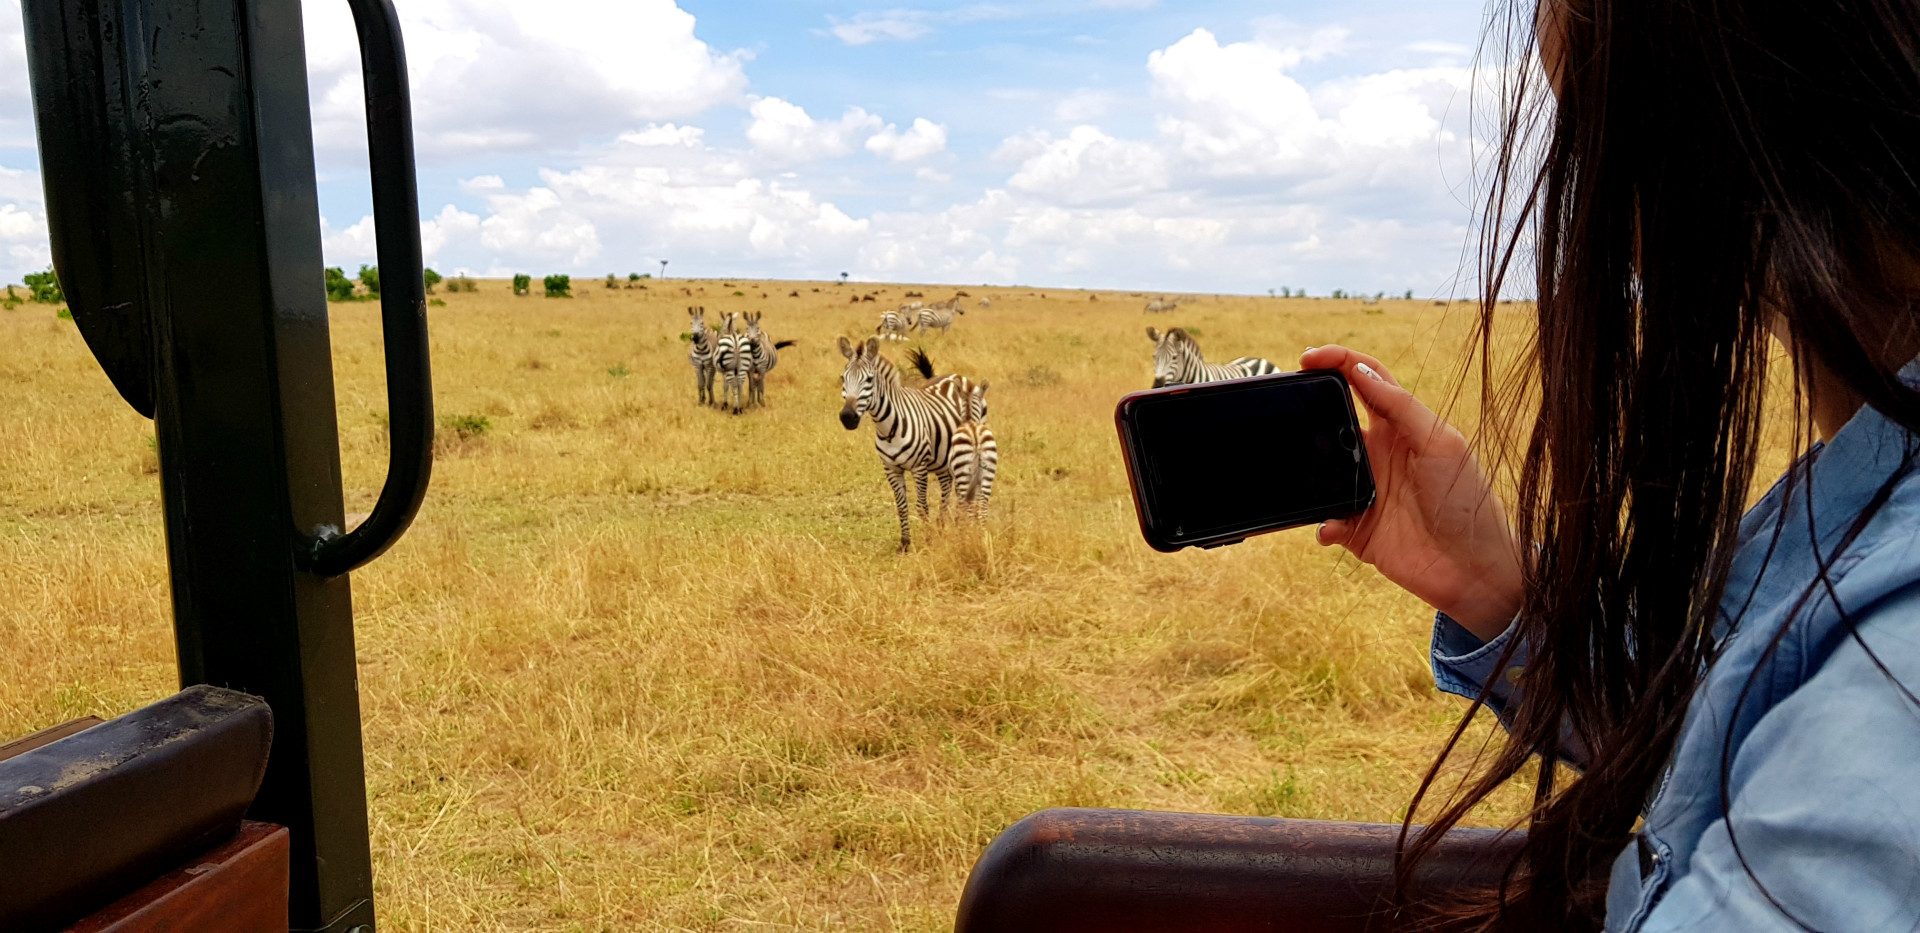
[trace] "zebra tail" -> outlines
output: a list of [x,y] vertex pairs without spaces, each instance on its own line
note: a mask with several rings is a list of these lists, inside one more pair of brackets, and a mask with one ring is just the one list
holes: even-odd
[[925,352],[919,348],[914,348],[908,351],[907,358],[908,363],[925,379],[930,380],[935,377],[935,369]]
[[774,349],[785,349],[797,345],[798,340],[785,340],[783,341],[779,341],[774,344]]

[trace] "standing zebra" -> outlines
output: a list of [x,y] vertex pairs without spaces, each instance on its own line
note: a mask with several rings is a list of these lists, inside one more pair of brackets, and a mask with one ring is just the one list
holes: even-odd
[[1157,313],[1170,312],[1177,310],[1179,303],[1178,299],[1155,298],[1147,304],[1145,311],[1149,313]]
[[875,332],[877,336],[887,339],[904,340],[908,331],[912,328],[920,303],[916,302],[911,305],[880,313],[880,320]]
[[918,491],[918,504],[923,520],[930,518],[927,503],[927,478],[930,473],[940,481],[943,516],[948,508],[953,479],[950,462],[953,432],[963,418],[953,401],[943,393],[902,387],[899,371],[879,354],[879,338],[871,336],[857,346],[842,336],[838,347],[847,360],[842,379],[843,407],[839,419],[849,432],[858,428],[863,417],[871,418],[875,428],[875,445],[893,492],[901,531],[900,551],[910,550],[910,532],[905,475],[912,471]]
[[921,309],[913,325],[924,334],[927,330],[936,328],[949,333],[956,314],[965,314],[964,310],[958,306],[958,298],[949,302],[940,303]]
[[691,349],[687,358],[695,372],[699,403],[704,406],[715,404],[713,385],[716,370],[716,352],[714,336],[706,327],[704,319],[704,307],[689,308]]
[[722,407],[727,408],[734,414],[740,414],[743,408],[745,383],[751,364],[751,347],[745,334],[735,334],[738,315],[734,312],[724,312],[722,333],[719,337],[716,352],[716,367],[724,384],[725,396]]
[[1272,374],[1281,371],[1274,363],[1260,358],[1238,358],[1227,364],[1207,364],[1193,338],[1180,328],[1173,328],[1162,334],[1149,326],[1146,333],[1155,343],[1153,387],[1215,382],[1246,377]]
[[967,409],[963,414],[966,419],[955,430],[951,444],[950,464],[955,480],[955,497],[961,510],[972,517],[984,520],[988,515],[988,505],[997,471],[997,445],[991,428],[985,423],[987,382],[973,387],[969,395]]
[[769,339],[759,327],[764,312],[749,312],[744,316],[747,323],[746,341],[748,345],[749,387],[750,403],[759,406],[765,406],[765,377],[778,365],[778,350],[793,346],[796,342],[791,340],[775,342]]

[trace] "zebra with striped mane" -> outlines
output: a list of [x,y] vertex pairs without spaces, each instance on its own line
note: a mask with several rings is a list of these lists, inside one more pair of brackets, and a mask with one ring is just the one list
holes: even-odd
[[745,384],[750,371],[752,350],[746,335],[736,333],[738,314],[734,312],[724,312],[722,332],[718,339],[716,351],[716,367],[724,386],[725,398],[721,405],[737,415],[743,411]]
[[943,516],[948,508],[953,480],[950,462],[952,436],[963,417],[952,399],[942,392],[903,386],[898,368],[881,356],[879,339],[871,336],[857,345],[842,336],[838,345],[847,362],[842,374],[843,406],[839,420],[848,431],[857,430],[864,416],[872,421],[875,431],[875,446],[893,493],[901,532],[900,551],[907,552],[911,545],[906,478],[910,471],[915,478],[919,511],[924,521],[930,517],[927,501],[928,475],[934,476],[940,482]]
[[924,334],[927,330],[938,329],[944,332],[949,332],[954,322],[955,315],[964,314],[965,310],[959,307],[959,299],[954,299],[948,302],[934,304],[920,310],[912,325]]
[[955,497],[961,510],[972,517],[983,520],[988,517],[988,505],[997,471],[998,456],[995,438],[991,429],[986,423],[986,394],[989,383],[982,382],[971,389],[963,416],[967,419],[956,428],[951,444],[950,464],[955,478]]
[[908,331],[912,328],[920,303],[916,302],[897,309],[882,312],[874,334],[885,339],[896,340],[905,340]]
[[1246,357],[1224,364],[1206,364],[1196,341],[1183,329],[1175,327],[1162,334],[1150,326],[1146,333],[1155,344],[1153,387],[1216,382],[1280,372],[1280,368],[1266,359]]
[[691,348],[688,356],[689,362],[695,372],[699,404],[705,406],[715,404],[713,381],[716,371],[716,351],[714,335],[705,325],[703,306],[687,309],[690,316],[690,336]]
[[750,405],[765,406],[765,378],[778,364],[778,350],[792,346],[797,342],[792,340],[774,342],[766,336],[760,325],[764,312],[748,312],[744,316],[747,323],[746,340],[748,347],[748,388]]

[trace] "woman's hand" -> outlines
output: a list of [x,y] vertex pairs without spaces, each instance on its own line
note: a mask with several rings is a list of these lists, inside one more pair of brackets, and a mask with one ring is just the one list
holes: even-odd
[[1329,521],[1320,527],[1317,538],[1322,545],[1342,544],[1355,556],[1487,641],[1502,633],[1521,608],[1524,587],[1519,548],[1499,502],[1464,437],[1398,384],[1377,359],[1337,345],[1310,349],[1301,357],[1301,368],[1342,370],[1370,415],[1364,438],[1378,490],[1374,506],[1356,519]]

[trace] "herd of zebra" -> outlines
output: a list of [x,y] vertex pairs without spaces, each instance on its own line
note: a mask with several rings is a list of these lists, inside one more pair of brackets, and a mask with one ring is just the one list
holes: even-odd
[[[689,308],[691,345],[689,361],[695,372],[699,402],[703,405],[716,405],[738,415],[748,406],[765,405],[765,377],[778,365],[778,351],[794,345],[794,341],[771,341],[760,328],[762,312],[722,313],[723,327],[710,331],[705,324],[705,307]],[[715,376],[720,379],[725,395],[724,400],[714,394]],[[744,320],[745,330],[736,334],[736,329]]]
[[[937,329],[945,333],[950,331],[956,315],[966,314],[960,297],[956,296],[948,301],[925,304],[917,301],[904,304],[893,310],[882,312],[875,334],[882,338],[892,340],[905,340],[910,332],[917,330],[921,332]],[[981,307],[990,307],[990,300],[982,298]]]
[[[882,338],[903,339],[909,331],[950,330],[955,315],[963,313],[958,298],[928,306],[916,304],[883,313],[876,334],[856,342],[840,336],[838,343],[843,356],[841,424],[850,432],[869,420],[875,429],[875,446],[894,496],[903,553],[912,547],[907,476],[913,477],[918,511],[924,521],[931,518],[927,491],[931,480],[939,482],[943,520],[953,511],[984,520],[998,468],[998,447],[988,422],[987,384],[954,373],[939,377],[927,353],[915,347],[905,356],[920,384],[907,386],[900,369],[881,355]],[[723,326],[710,332],[705,323],[705,308],[689,308],[692,347],[688,358],[695,371],[700,401],[739,413],[745,406],[765,404],[765,377],[778,363],[778,352],[795,342],[770,340],[761,329],[761,313],[723,313]],[[1281,369],[1266,358],[1244,357],[1222,364],[1206,364],[1196,339],[1179,326],[1163,332],[1150,326],[1146,332],[1154,344],[1153,387],[1204,383],[1277,373]],[[715,397],[714,376],[721,376],[726,399]]]

